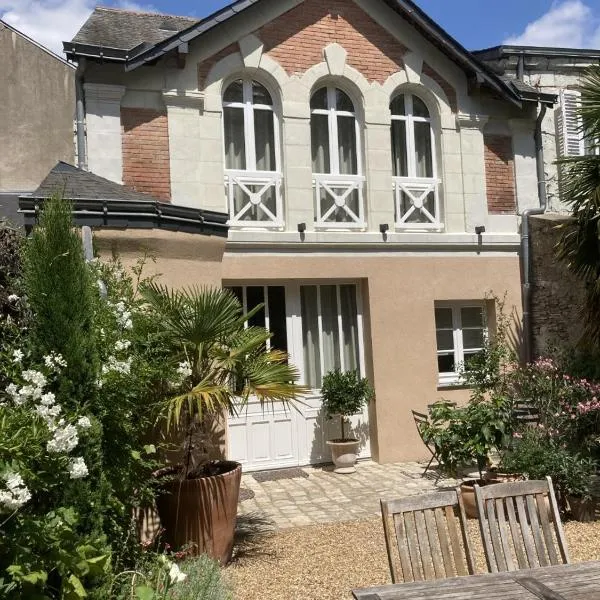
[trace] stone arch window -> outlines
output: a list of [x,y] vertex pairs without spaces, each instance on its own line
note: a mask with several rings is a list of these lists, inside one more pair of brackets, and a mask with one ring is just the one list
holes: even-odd
[[392,163],[394,180],[397,228],[418,229],[440,228],[439,199],[439,181],[437,177],[436,152],[436,133],[428,107],[420,97],[412,93],[407,92],[396,95],[390,104],[391,120]]
[[235,79],[226,88],[223,95],[223,113],[226,183],[228,190],[231,225],[270,227],[282,227],[283,217],[281,195],[281,174],[279,132],[279,121],[270,92],[260,83],[251,79]]
[[313,94],[310,101],[311,117],[311,140],[313,175],[315,191],[315,222],[318,227],[331,228],[364,228],[363,194],[364,178],[361,173],[360,128],[354,103],[348,94],[333,84],[318,88]]

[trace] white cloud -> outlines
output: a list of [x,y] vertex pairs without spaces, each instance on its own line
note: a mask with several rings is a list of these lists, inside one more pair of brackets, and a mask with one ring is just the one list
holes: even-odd
[[564,0],[559,2],[554,2],[549,11],[538,19],[528,24],[523,32],[519,35],[512,36],[504,41],[505,44],[512,45],[562,47],[579,48],[600,48],[600,15],[594,13],[590,6],[581,0]]
[[[62,42],[72,39],[83,24],[87,19],[97,3],[97,0],[0,0],[0,18],[44,46],[62,56]],[[144,6],[128,0],[118,0],[112,3],[117,7],[132,10],[152,10],[152,7]]]

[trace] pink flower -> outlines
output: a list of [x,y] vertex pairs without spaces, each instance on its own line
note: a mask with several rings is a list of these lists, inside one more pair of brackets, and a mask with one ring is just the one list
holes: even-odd
[[521,433],[517,432],[514,432],[513,434],[513,438],[520,439],[523,437]]

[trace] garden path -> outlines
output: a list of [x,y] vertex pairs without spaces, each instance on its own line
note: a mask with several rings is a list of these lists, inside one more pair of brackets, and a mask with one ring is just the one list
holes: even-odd
[[372,461],[363,461],[358,464],[356,473],[346,475],[334,474],[332,466],[306,467],[295,470],[298,477],[258,482],[254,476],[262,477],[259,473],[245,473],[242,478],[242,491],[238,514],[261,513],[279,529],[342,521],[350,521],[369,518],[380,514],[380,497],[392,498],[419,494],[457,486],[457,480],[442,478],[435,484],[436,474],[430,471],[426,477],[422,477],[424,465],[415,462],[380,465]]

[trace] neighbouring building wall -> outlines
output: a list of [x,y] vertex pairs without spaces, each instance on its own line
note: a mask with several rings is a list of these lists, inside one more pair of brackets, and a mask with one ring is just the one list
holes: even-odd
[[74,143],[75,71],[73,67],[0,22],[0,192],[7,191],[27,192],[35,190],[52,167],[60,160],[73,164],[75,152]]
[[532,327],[534,356],[542,356],[554,346],[566,347],[577,342],[582,332],[582,321],[580,311],[585,295],[584,284],[567,269],[566,265],[555,257],[555,247],[561,235],[557,227],[568,222],[564,216],[547,214],[530,218],[531,238],[532,290]]
[[484,134],[487,196],[488,211],[492,214],[515,214],[516,210],[515,183],[514,156],[512,145],[512,138],[508,136]]

